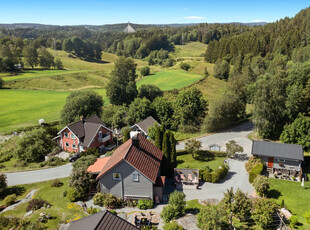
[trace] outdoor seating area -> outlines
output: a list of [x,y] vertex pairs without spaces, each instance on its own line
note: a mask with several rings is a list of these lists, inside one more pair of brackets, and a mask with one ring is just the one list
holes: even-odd
[[296,181],[294,180],[300,181],[299,174],[299,172],[295,170],[283,169],[268,168],[270,169],[268,170],[267,168],[268,174],[269,172],[269,177],[273,177],[275,178],[287,180],[291,180]]
[[180,190],[181,189],[197,189],[199,185],[199,170],[197,169],[175,169],[174,172],[174,184],[176,188],[176,189]]
[[155,214],[151,212],[144,213],[142,212],[140,213],[134,213],[133,215],[133,219],[134,223],[133,224],[138,227],[147,226],[151,226],[149,227],[156,226],[159,224],[159,214]]

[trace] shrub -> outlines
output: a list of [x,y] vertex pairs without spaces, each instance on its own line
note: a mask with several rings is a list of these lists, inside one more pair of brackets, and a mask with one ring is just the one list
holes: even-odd
[[264,176],[260,176],[256,177],[253,183],[253,185],[255,189],[260,196],[262,196],[266,195],[270,186],[270,185],[267,178]]
[[310,224],[310,210],[306,212],[305,212],[303,216],[308,224],[309,222]]
[[[221,180],[225,178],[227,174],[229,169],[228,165],[224,165],[224,164],[221,166],[213,172],[211,174],[211,182],[213,183],[217,183]],[[206,178],[209,179],[209,177]]]
[[212,172],[204,171],[203,172],[201,175],[203,177],[201,177],[203,181],[208,182],[212,182],[212,174],[213,176]]
[[253,167],[257,164],[261,163],[263,164],[262,160],[261,159],[254,156],[251,156],[245,165],[247,171],[250,172]]
[[105,207],[110,209],[113,208],[117,208],[120,204],[119,205],[119,200],[112,194],[107,194],[104,202]]
[[108,210],[115,215],[117,215],[117,211],[115,210]]
[[67,189],[66,191],[65,189],[63,192],[63,197],[66,197],[68,193]]
[[104,206],[105,195],[101,193],[96,193],[93,198],[93,202],[95,205]]
[[0,193],[6,189],[7,187],[7,176],[5,174],[1,173],[0,174]]
[[95,214],[101,211],[100,210],[99,208],[93,208],[91,205],[91,207],[87,209],[87,213],[91,215]]
[[98,148],[88,148],[87,150],[80,153],[80,157],[87,156],[91,155],[96,157],[97,159],[100,155],[99,150]]
[[160,216],[164,221],[166,223],[170,222],[171,220],[175,218],[175,211],[176,213],[175,207],[171,206],[173,205],[169,205],[164,207],[162,212],[161,212]]
[[164,230],[183,230],[183,227],[176,222],[174,221],[173,221],[169,223],[166,223],[163,227]]
[[259,176],[261,173],[263,169],[263,164],[260,162],[258,163],[250,170],[249,175],[249,182],[252,183],[254,182],[255,178]]
[[63,181],[62,183],[59,179],[55,179],[55,181],[54,179],[51,185],[51,187],[61,187],[63,185]]
[[8,206],[9,206],[15,203],[17,199],[17,198],[16,194],[13,194],[6,196],[4,200],[5,205]]
[[83,156],[81,157],[72,164],[73,168],[83,168],[87,169],[88,167],[96,162],[97,158],[97,156],[93,155],[86,155],[88,156]]
[[298,220],[297,216],[293,215],[289,218],[290,226],[294,229],[298,222]]
[[150,74],[150,70],[149,66],[145,66],[140,69],[140,73],[143,77],[149,75]]
[[72,188],[69,188],[66,196],[71,202],[76,202],[74,201],[82,200],[84,196],[80,192],[75,189],[76,188],[70,187]]
[[137,206],[138,208],[143,210],[148,209],[154,208],[153,207],[153,202],[152,200],[142,199],[138,201],[138,205]]
[[28,204],[27,208],[26,209],[27,213],[28,212],[32,210],[34,211],[35,210],[39,209],[44,206],[50,205],[49,202],[45,201],[47,200],[39,199],[32,199]]
[[54,147],[51,152],[52,155],[55,155],[61,152],[62,150],[62,148],[61,147],[57,145],[57,146]]
[[180,68],[186,71],[187,71],[192,67],[187,63],[181,62],[180,64]]

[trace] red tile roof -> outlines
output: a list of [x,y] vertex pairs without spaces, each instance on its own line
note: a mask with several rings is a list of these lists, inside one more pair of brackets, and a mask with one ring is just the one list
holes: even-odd
[[89,166],[87,170],[87,172],[92,173],[100,172],[106,164],[110,158],[111,157],[104,157],[102,158],[98,158],[94,164]]
[[98,179],[119,163],[123,160],[127,162],[143,174],[150,180],[155,184],[158,173],[163,155],[163,153],[153,144],[140,134],[138,134],[138,146],[135,146],[132,139],[129,140],[119,147],[113,154],[110,159],[100,173],[97,178]]

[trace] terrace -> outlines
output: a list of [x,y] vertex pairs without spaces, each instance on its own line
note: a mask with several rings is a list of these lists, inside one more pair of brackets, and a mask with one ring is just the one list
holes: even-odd
[[197,169],[180,169],[176,168],[174,171],[174,183],[177,190],[192,189],[198,189],[199,183],[199,170]]

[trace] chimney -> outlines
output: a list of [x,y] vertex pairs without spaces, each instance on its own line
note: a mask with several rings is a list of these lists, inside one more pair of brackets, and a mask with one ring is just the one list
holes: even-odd
[[137,148],[139,148],[139,140],[138,135],[136,135],[131,138],[132,140],[132,145],[136,147]]

